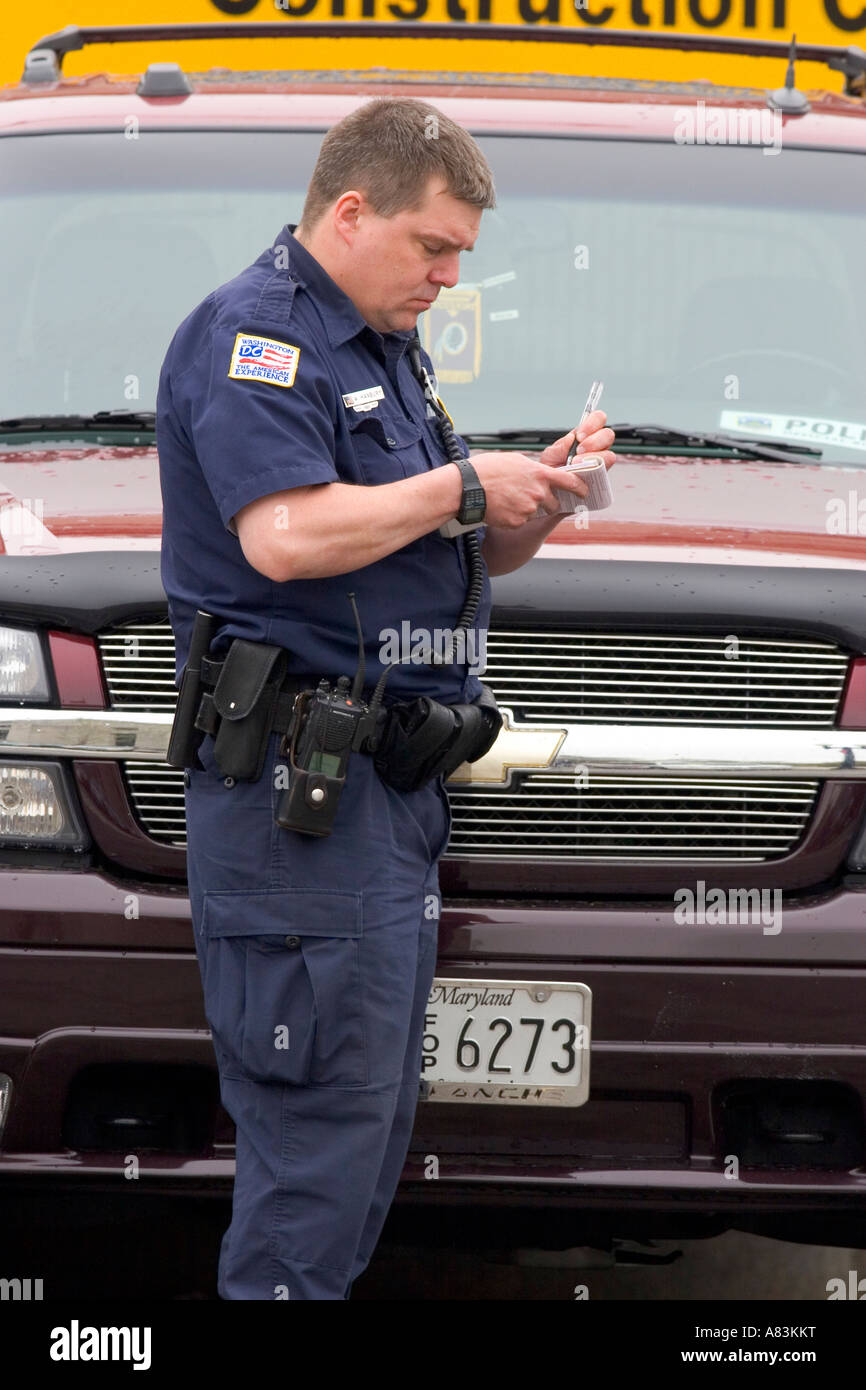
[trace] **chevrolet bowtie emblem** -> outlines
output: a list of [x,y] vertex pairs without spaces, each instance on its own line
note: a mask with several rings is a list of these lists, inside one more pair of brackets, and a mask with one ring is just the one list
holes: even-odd
[[472,763],[462,763],[447,780],[449,784],[508,784],[512,771],[536,771],[550,766],[566,737],[567,729],[555,727],[513,723],[512,711],[502,707],[503,726],[492,748],[480,759]]

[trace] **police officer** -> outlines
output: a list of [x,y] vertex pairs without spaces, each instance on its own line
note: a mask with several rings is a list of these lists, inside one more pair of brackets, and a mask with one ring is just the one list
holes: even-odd
[[[156,411],[164,515],[162,567],[180,674],[186,664],[196,608],[216,616],[208,659],[225,676],[238,651],[268,657],[250,676],[240,661],[222,698],[223,724],[254,701],[277,647],[296,689],[354,672],[359,656],[350,592],[354,594],[363,632],[368,689],[383,671],[385,634],[452,631],[465,600],[469,572],[464,537],[446,538],[438,530],[448,520],[478,521],[481,497],[484,574],[474,631],[485,631],[490,607],[489,573],[507,572],[530,558],[552,526],[557,508],[551,484],[585,493],[585,484],[562,472],[573,431],[536,458],[513,452],[476,453],[469,465],[448,461],[413,346],[417,318],[458,275],[458,255],[475,243],[483,209],[495,206],[492,173],[471,136],[441,113],[414,99],[377,99],[358,108],[325,136],[298,227],[290,223],[249,268],[213,292],[178,328],[163,363]],[[400,1177],[418,1098],[424,1013],[435,965],[439,909],[438,861],[449,839],[450,813],[441,775],[408,792],[393,789],[364,751],[351,754],[331,834],[314,836],[276,824],[289,758],[279,725],[266,728],[255,777],[226,776],[214,736],[199,725],[199,751],[185,773],[189,889],[195,941],[225,1106],[238,1130],[232,1219],[222,1241],[217,1289],[224,1299],[344,1299],[372,1255]],[[483,687],[465,652],[432,665],[402,652],[386,686],[390,702],[428,695],[447,705],[477,702]],[[608,451],[613,435],[598,411],[578,431],[586,451]]]

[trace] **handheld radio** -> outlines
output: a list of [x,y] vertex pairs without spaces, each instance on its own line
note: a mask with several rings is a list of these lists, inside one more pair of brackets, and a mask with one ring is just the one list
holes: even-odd
[[283,828],[320,836],[331,833],[350,754],[375,732],[376,717],[370,706],[361,699],[364,684],[365,666],[363,635],[354,593],[348,595],[353,608],[358,636],[359,664],[350,690],[349,676],[339,677],[333,690],[328,679],[322,679],[316,689],[300,692],[295,701],[291,743],[287,750],[285,734],[279,751],[289,754],[289,786],[282,791],[275,813],[276,822]]

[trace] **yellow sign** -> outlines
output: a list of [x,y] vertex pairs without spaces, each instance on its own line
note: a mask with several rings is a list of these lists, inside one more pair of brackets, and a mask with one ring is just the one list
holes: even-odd
[[432,360],[437,379],[445,383],[467,383],[479,377],[481,362],[481,294],[478,288],[443,288],[424,319],[424,345]]
[[[27,50],[41,37],[74,22],[78,26],[196,22],[285,22],[287,33],[295,20],[356,20],[399,21],[419,30],[429,23],[471,23],[629,30],[788,40],[794,31],[801,42],[864,46],[866,42],[866,0],[150,0],[146,7],[136,0],[4,0],[0,84],[18,82]],[[64,72],[72,76],[95,72],[138,73],[152,61],[178,61],[188,72],[223,67],[251,70],[322,69],[378,69],[384,74],[398,69],[530,73],[534,71],[687,81],[704,79],[729,85],[771,87],[782,85],[785,65],[776,60],[597,46],[484,41],[337,39],[223,39],[90,46],[65,58]],[[798,73],[798,87],[842,89],[842,77],[819,64],[803,64]]]

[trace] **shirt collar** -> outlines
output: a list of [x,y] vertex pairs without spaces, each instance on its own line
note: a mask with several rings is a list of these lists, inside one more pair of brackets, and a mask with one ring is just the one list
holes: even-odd
[[368,323],[350,298],[335,282],[311,253],[293,236],[298,224],[287,224],[273,243],[286,247],[288,273],[305,288],[312,288],[315,293],[315,302],[324,324],[330,346],[335,349],[362,333],[375,344],[384,357],[401,357],[413,335],[413,330],[390,332],[382,335]]

